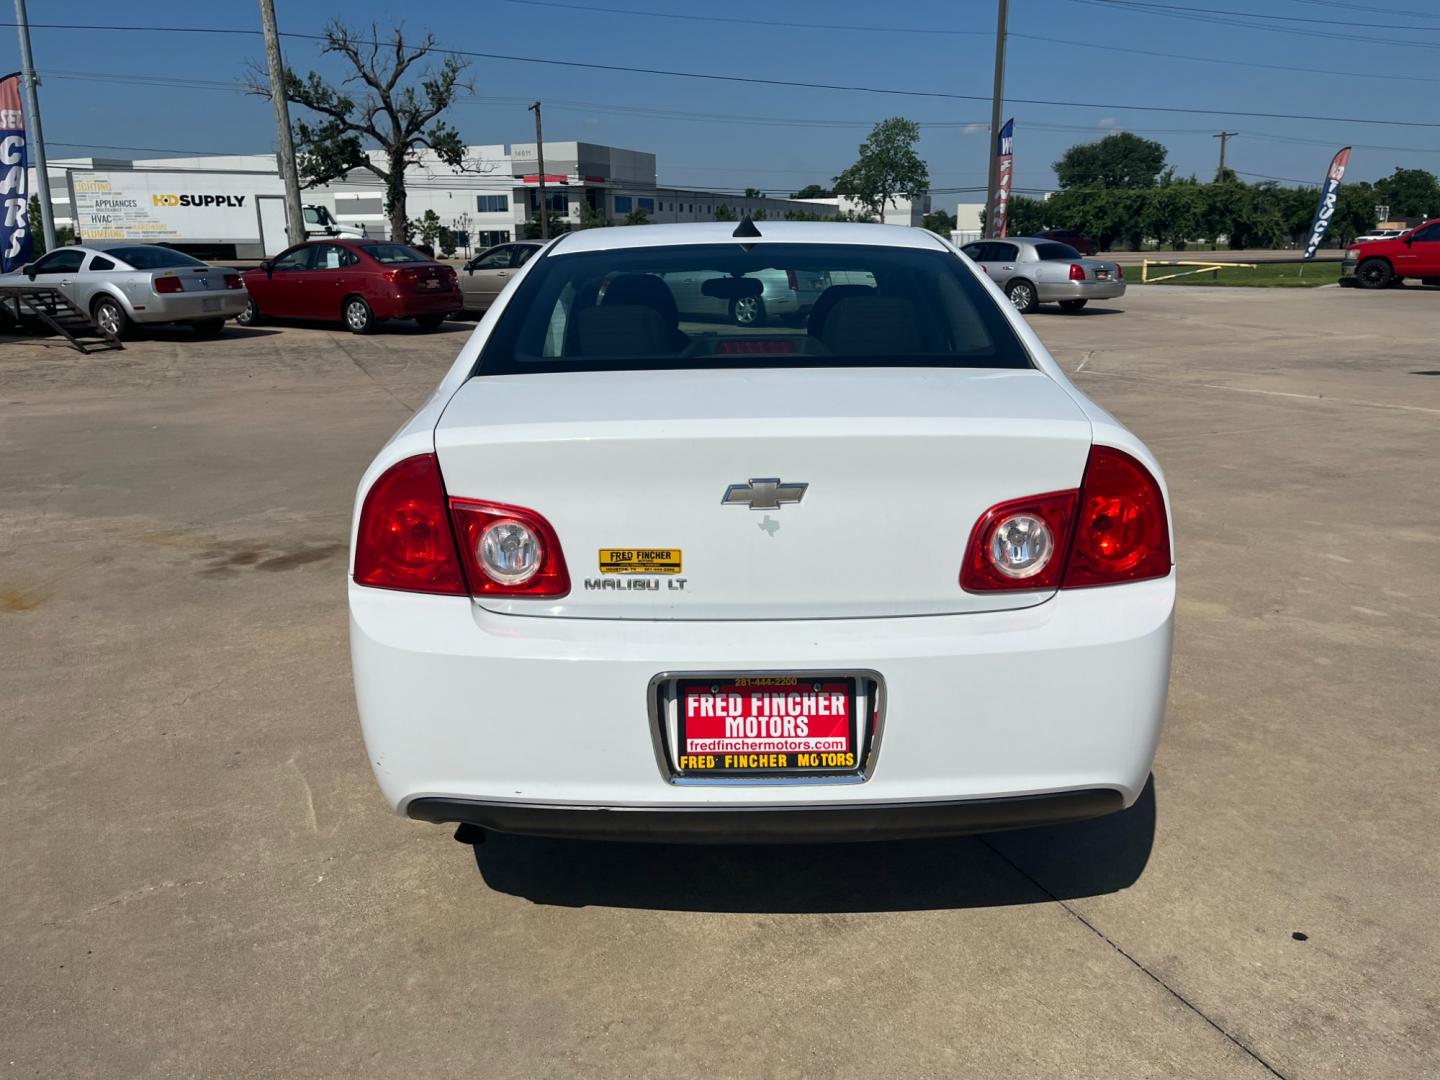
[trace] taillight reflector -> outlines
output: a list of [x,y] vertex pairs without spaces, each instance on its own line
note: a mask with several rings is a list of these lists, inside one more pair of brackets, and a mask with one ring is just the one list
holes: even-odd
[[[1168,520],[1159,484],[1145,467],[1132,456],[1112,447],[1092,446],[1080,490],[1043,494],[1005,502],[988,509],[973,526],[960,574],[960,587],[970,592],[1037,590],[1091,587],[1168,576],[1172,564]],[[999,559],[1001,552],[1018,558],[1024,566],[1024,552],[1007,548],[1005,536],[997,542],[996,532],[1012,523],[1020,523],[1013,541],[1023,544],[1036,525],[1026,518],[1038,518],[1050,535],[1042,538],[1052,551],[1038,571],[1027,568],[1019,572]]]
[[183,291],[183,285],[179,277],[173,276],[157,277],[154,282],[154,288],[157,293],[164,294],[177,293]]
[[[524,508],[453,497],[449,504],[456,535],[471,593],[476,596],[561,597],[571,591],[568,571],[559,541],[552,526],[540,515]],[[538,567],[522,581],[509,583],[499,580],[487,571],[481,547],[488,528],[506,522],[515,522],[527,529],[539,543]]]
[[242,277],[237,274],[226,274],[224,277],[224,285],[227,290],[237,290],[244,287]]
[[1069,279],[1073,281],[1084,281],[1086,278],[1085,268],[1080,264],[1076,263],[1071,263],[1069,269]]
[[1123,265],[1116,263],[1116,275],[1117,279],[1122,280],[1124,279]]
[[466,590],[446,510],[446,501],[437,460],[433,454],[421,454],[396,463],[376,480],[364,498],[356,539],[354,579],[359,585],[426,593],[464,595]]
[[391,269],[384,272],[384,280],[394,283],[412,283],[418,279],[418,273],[415,269],[409,268],[402,269]]

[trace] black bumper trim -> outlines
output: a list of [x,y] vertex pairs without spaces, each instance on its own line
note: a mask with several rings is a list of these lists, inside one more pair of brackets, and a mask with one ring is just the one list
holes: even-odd
[[1122,793],[1108,789],[1091,789],[1034,796],[958,801],[752,807],[687,807],[670,809],[581,807],[425,797],[413,800],[406,809],[409,818],[436,823],[465,823],[500,832],[556,837],[654,842],[729,843],[766,843],[883,840],[988,832],[1084,820],[1118,811],[1124,806]]

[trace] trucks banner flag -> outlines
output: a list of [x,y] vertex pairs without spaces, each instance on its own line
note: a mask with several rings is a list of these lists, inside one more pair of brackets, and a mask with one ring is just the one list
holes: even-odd
[[1307,261],[1313,259],[1328,230],[1332,218],[1336,210],[1339,188],[1349,161],[1352,147],[1344,147],[1334,155],[1322,185],[1320,197],[1312,223],[1308,232],[1303,258]]
[[16,73],[0,78],[0,272],[8,273],[31,261],[34,248],[29,213],[28,161],[26,142],[25,120],[21,104],[20,75]]
[[1004,238],[1007,234],[1008,208],[1013,178],[1013,134],[1014,122],[1013,117],[1001,127],[996,145],[996,165],[997,175],[995,204],[992,209],[993,227],[990,231],[992,236]]

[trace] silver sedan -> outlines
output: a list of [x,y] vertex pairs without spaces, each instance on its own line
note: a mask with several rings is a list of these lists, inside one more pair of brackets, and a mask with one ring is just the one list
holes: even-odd
[[1001,289],[1020,311],[1030,314],[1042,303],[1056,302],[1066,311],[1079,311],[1089,300],[1121,298],[1127,289],[1118,263],[1082,256],[1076,249],[1064,243],[1033,238],[984,239],[961,248]]
[[126,242],[103,242],[58,248],[17,271],[0,277],[0,285],[52,285],[88,314],[106,334],[123,338],[135,323],[186,323],[205,336],[220,333],[226,320],[245,309],[249,297],[238,271],[214,267],[165,246]]

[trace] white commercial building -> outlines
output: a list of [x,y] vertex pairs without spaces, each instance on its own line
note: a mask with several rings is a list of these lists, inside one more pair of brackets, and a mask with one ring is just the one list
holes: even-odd
[[[658,185],[655,154],[582,142],[557,142],[544,145],[545,197],[553,216],[571,228],[596,217],[619,224],[638,211],[653,223],[713,220],[722,205],[737,218],[749,213],[772,217],[844,213],[843,201],[758,197]],[[448,166],[427,152],[406,172],[407,218],[417,222],[432,210],[443,226],[468,238],[468,249],[475,250],[524,236],[527,222],[538,222],[540,175],[535,144],[469,146],[459,168]],[[49,161],[56,225],[74,227],[82,238],[87,227],[73,209],[74,185],[95,174],[157,172],[185,174],[197,191],[208,183],[221,190],[272,198],[283,191],[274,154],[249,155],[150,159],[76,158]],[[342,180],[302,190],[302,203],[327,208],[338,223],[375,236],[389,235],[382,180],[368,170],[356,169]],[[244,245],[205,244],[206,258],[247,257],[258,253],[238,249]],[[906,199],[904,210],[893,210],[894,220],[918,224],[925,210],[915,210]],[[168,245],[186,247],[182,239],[166,238]]]

